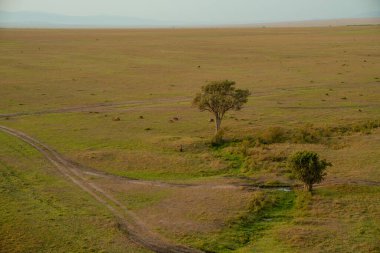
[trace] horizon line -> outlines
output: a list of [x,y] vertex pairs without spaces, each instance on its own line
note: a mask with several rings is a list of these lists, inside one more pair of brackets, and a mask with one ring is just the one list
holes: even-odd
[[[45,24],[25,26],[21,24],[13,24],[11,23],[3,25],[0,21],[0,29],[178,29],[223,28],[290,28],[305,27],[303,28],[312,27],[326,27],[333,26],[331,27],[354,26],[373,26],[380,25],[380,17],[366,17],[364,18],[345,18],[323,19],[292,20],[288,21],[261,22],[234,24],[201,24],[197,25],[191,24],[186,25],[182,24],[178,25],[104,25],[104,26],[97,24],[91,25],[69,24]],[[73,17],[98,17],[103,15],[98,15],[96,16],[70,16]],[[122,15],[117,17],[123,17]]]

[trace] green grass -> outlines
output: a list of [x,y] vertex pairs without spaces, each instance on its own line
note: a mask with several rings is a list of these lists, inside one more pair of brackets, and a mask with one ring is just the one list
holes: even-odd
[[119,231],[114,217],[102,206],[80,189],[66,181],[46,162],[36,150],[12,137],[0,133],[0,242],[2,252],[146,252],[126,239],[124,234]]
[[259,240],[264,235],[267,230],[271,229],[279,224],[287,223],[292,220],[291,212],[294,205],[295,194],[292,192],[270,191],[265,191],[265,193],[259,192],[253,199],[248,210],[235,219],[228,221],[225,228],[221,231],[215,234],[209,234],[200,240],[198,237],[196,241],[192,241],[193,238],[187,238],[188,242],[200,248],[206,252],[231,252],[245,246],[251,242]]
[[124,193],[120,193],[118,194],[118,198],[124,203],[128,209],[135,210],[145,208],[158,203],[165,198],[171,194],[167,191],[163,190],[159,191],[151,192],[138,192]]
[[[380,131],[367,123],[380,120],[379,29],[373,26],[357,27],[262,29],[109,30],[1,30],[0,65],[2,96],[0,103],[0,113],[27,112],[103,103],[140,101],[127,105],[92,109],[96,113],[82,112],[62,113],[0,118],[0,124],[21,130],[55,149],[75,162],[117,175],[143,179],[193,182],[226,180],[223,176],[233,177],[248,176],[253,182],[263,184],[293,183],[282,161],[295,150],[313,150],[334,164],[327,172],[329,185],[317,190],[313,197],[300,193],[274,193],[278,206],[269,205],[260,211],[242,208],[240,216],[229,223],[227,218],[215,221],[208,217],[206,225],[191,233],[174,230],[170,224],[160,230],[164,234],[173,234],[172,239],[188,242],[211,251],[264,252],[377,252],[376,240],[379,236],[378,192],[378,187],[360,185],[368,181],[379,182]],[[86,252],[91,250],[113,252],[138,251],[118,231],[112,217],[88,196],[61,178],[36,151],[13,138],[0,134],[1,189],[7,189],[1,192],[1,245],[9,245],[6,251],[61,251]],[[229,143],[216,149],[209,145],[215,126],[209,122],[211,115],[191,107],[191,98],[207,80],[231,79],[237,82],[238,87],[251,89],[253,95],[242,111],[229,113],[223,122]],[[138,192],[134,189],[119,196],[131,208],[148,216],[159,211],[149,208],[165,203],[169,209],[175,200],[172,194]],[[202,209],[224,207],[225,217],[231,217],[234,213],[227,200],[210,190],[208,198],[221,201],[210,208],[200,193],[192,199]],[[246,206],[240,191],[229,196],[242,206]],[[156,98],[186,99],[188,100],[153,102]],[[181,194],[188,198],[194,193],[190,190]],[[179,122],[169,123],[172,117],[180,117]],[[280,126],[284,134],[272,130]],[[113,117],[121,117],[121,122],[112,121]],[[334,183],[351,185],[338,187]],[[60,236],[50,236],[50,230]],[[185,152],[178,152],[181,144]],[[178,224],[175,216],[171,222]],[[244,140],[250,143],[244,148]]]
[[379,203],[379,187],[357,186],[347,186],[332,187],[321,189],[317,189],[313,196],[304,192],[297,191],[293,209],[287,214],[292,218],[287,222],[280,222],[273,226],[263,232],[261,237],[251,241],[249,245],[237,251],[242,253],[251,252],[271,252],[275,253],[286,252],[379,252],[379,245],[377,240],[380,234],[378,218],[380,214],[377,207]]

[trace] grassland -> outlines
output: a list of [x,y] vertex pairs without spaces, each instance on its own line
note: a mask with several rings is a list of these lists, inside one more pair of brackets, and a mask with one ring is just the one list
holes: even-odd
[[[94,181],[146,221],[150,228],[173,241],[214,252],[376,252],[380,250],[377,240],[380,236],[380,130],[376,127],[365,127],[367,123],[380,121],[380,30],[378,26],[358,27],[316,28],[160,30],[0,30],[0,73],[1,77],[0,124],[20,130],[47,144],[71,160],[92,168],[118,176],[138,179],[202,185],[198,188],[161,187],[129,184],[93,177]],[[1,134],[1,245],[9,245],[4,252],[55,251],[87,252],[103,250],[107,252],[144,252],[118,230],[112,215],[89,196],[64,179],[36,151],[12,137]],[[214,130],[208,114],[199,112],[191,106],[191,98],[207,80],[232,79],[241,87],[250,89],[253,94],[243,111],[229,113],[223,123],[228,143],[219,147],[211,147],[208,142]],[[290,153],[303,149],[314,150],[333,163],[324,184],[318,186],[313,197],[298,190],[289,193],[275,191],[251,192],[244,189],[216,188],[211,185],[241,182],[264,185],[292,185],[296,183],[283,164]],[[281,137],[276,139],[272,129],[279,129]],[[181,144],[185,152],[178,152]]]
[[117,229],[117,224],[113,216],[108,213],[106,209],[85,193],[80,191],[60,176],[52,167],[35,149],[13,137],[0,133],[1,144],[0,165],[1,180],[0,184],[1,188],[0,197],[1,204],[0,213],[0,236],[1,252],[148,252],[129,241],[122,232]]

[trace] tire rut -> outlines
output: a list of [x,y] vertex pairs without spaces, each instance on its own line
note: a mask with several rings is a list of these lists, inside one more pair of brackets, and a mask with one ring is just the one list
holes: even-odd
[[187,98],[162,98],[164,99],[141,100],[135,100],[126,102],[114,103],[100,103],[96,104],[79,106],[75,107],[71,107],[55,109],[50,109],[38,111],[30,112],[19,112],[3,114],[0,114],[0,118],[7,118],[23,116],[37,115],[41,115],[59,113],[81,112],[85,112],[90,110],[99,109],[119,107],[131,105],[143,105],[160,103],[173,102],[186,102],[191,101]]
[[[97,185],[86,178],[86,175],[108,178],[108,179],[121,181],[127,183],[141,184],[162,187],[190,187],[210,189],[218,189],[222,188],[227,189],[256,190],[261,190],[267,188],[262,186],[242,183],[228,184],[215,184],[211,185],[203,184],[182,184],[134,179],[113,175],[83,166],[64,157],[56,151],[35,139],[19,131],[4,126],[0,126],[0,130],[4,132],[20,139],[32,146],[45,156],[58,170],[64,176],[96,199],[100,203],[109,209],[117,219],[119,228],[121,230],[127,234],[129,239],[149,250],[160,253],[201,253],[203,251],[172,243],[158,234],[153,232],[149,228],[139,217],[129,210],[120,202]],[[329,180],[324,183],[316,185],[316,188],[327,186],[350,184],[355,185],[380,186],[380,182],[364,180]],[[285,186],[280,186],[275,188],[281,189]]]
[[4,126],[0,126],[0,130],[18,138],[32,146],[45,156],[58,170],[63,175],[84,191],[94,197],[97,201],[110,210],[117,219],[119,228],[127,234],[129,239],[149,250],[160,253],[201,253],[203,251],[172,243],[158,234],[151,231],[143,221],[118,201],[96,184],[87,180],[83,174],[83,171],[70,161],[66,159],[54,150],[44,144],[21,132]]
[[241,189],[251,190],[260,189],[260,187],[246,184],[239,183],[213,184],[205,184],[183,183],[174,183],[158,181],[152,181],[148,180],[136,179],[110,174],[103,172],[91,170],[91,171],[84,169],[83,172],[84,174],[101,178],[105,178],[110,179],[116,181],[134,184],[139,185],[145,185],[164,188],[176,187],[177,188],[193,188],[216,189],[236,189],[243,190]]

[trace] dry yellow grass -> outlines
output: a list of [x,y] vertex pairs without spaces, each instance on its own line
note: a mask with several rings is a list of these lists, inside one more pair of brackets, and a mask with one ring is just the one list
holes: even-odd
[[[231,79],[236,81],[239,87],[249,88],[253,94],[243,111],[230,113],[224,121],[228,137],[246,138],[261,133],[271,126],[280,126],[286,129],[300,128],[308,122],[317,126],[342,126],[380,118],[380,30],[378,26],[362,27],[308,28],[142,30],[0,30],[0,114],[38,112],[43,113],[20,116],[0,117],[0,124],[22,130],[49,145],[68,157],[83,164],[108,173],[144,179],[183,181],[201,183],[226,182],[216,175],[223,175],[230,164],[226,157],[236,159],[228,152],[240,149],[234,146],[215,151],[205,144],[213,132],[213,125],[209,121],[210,115],[198,111],[190,105],[191,98],[207,80]],[[100,183],[111,193],[151,224],[152,228],[176,240],[222,252],[227,250],[216,243],[225,237],[226,247],[241,248],[241,252],[313,252],[320,252],[327,248],[329,252],[377,251],[375,239],[379,235],[378,212],[374,207],[378,201],[379,185],[379,131],[375,130],[371,135],[352,133],[342,137],[336,136],[332,145],[283,143],[251,147],[253,160],[260,162],[287,155],[296,150],[307,149],[316,151],[335,165],[328,170],[326,184],[316,188],[316,197],[306,197],[298,192],[287,197],[291,205],[286,203],[274,211],[266,210],[273,221],[258,220],[257,225],[242,226],[248,234],[248,242],[232,243],[226,239],[240,229],[225,224],[240,224],[239,219],[252,221],[251,211],[247,208],[251,196],[246,191],[219,189],[204,191],[200,189],[161,189],[104,182]],[[258,182],[291,182],[273,163],[267,162],[270,167],[248,174]],[[99,105],[65,111],[60,109],[87,105]],[[242,171],[234,170],[229,176],[238,175]],[[185,148],[183,153],[178,151],[181,144]],[[179,117],[179,121],[169,122],[174,117]],[[345,212],[352,214],[340,218]],[[113,121],[118,116],[121,121]]]

